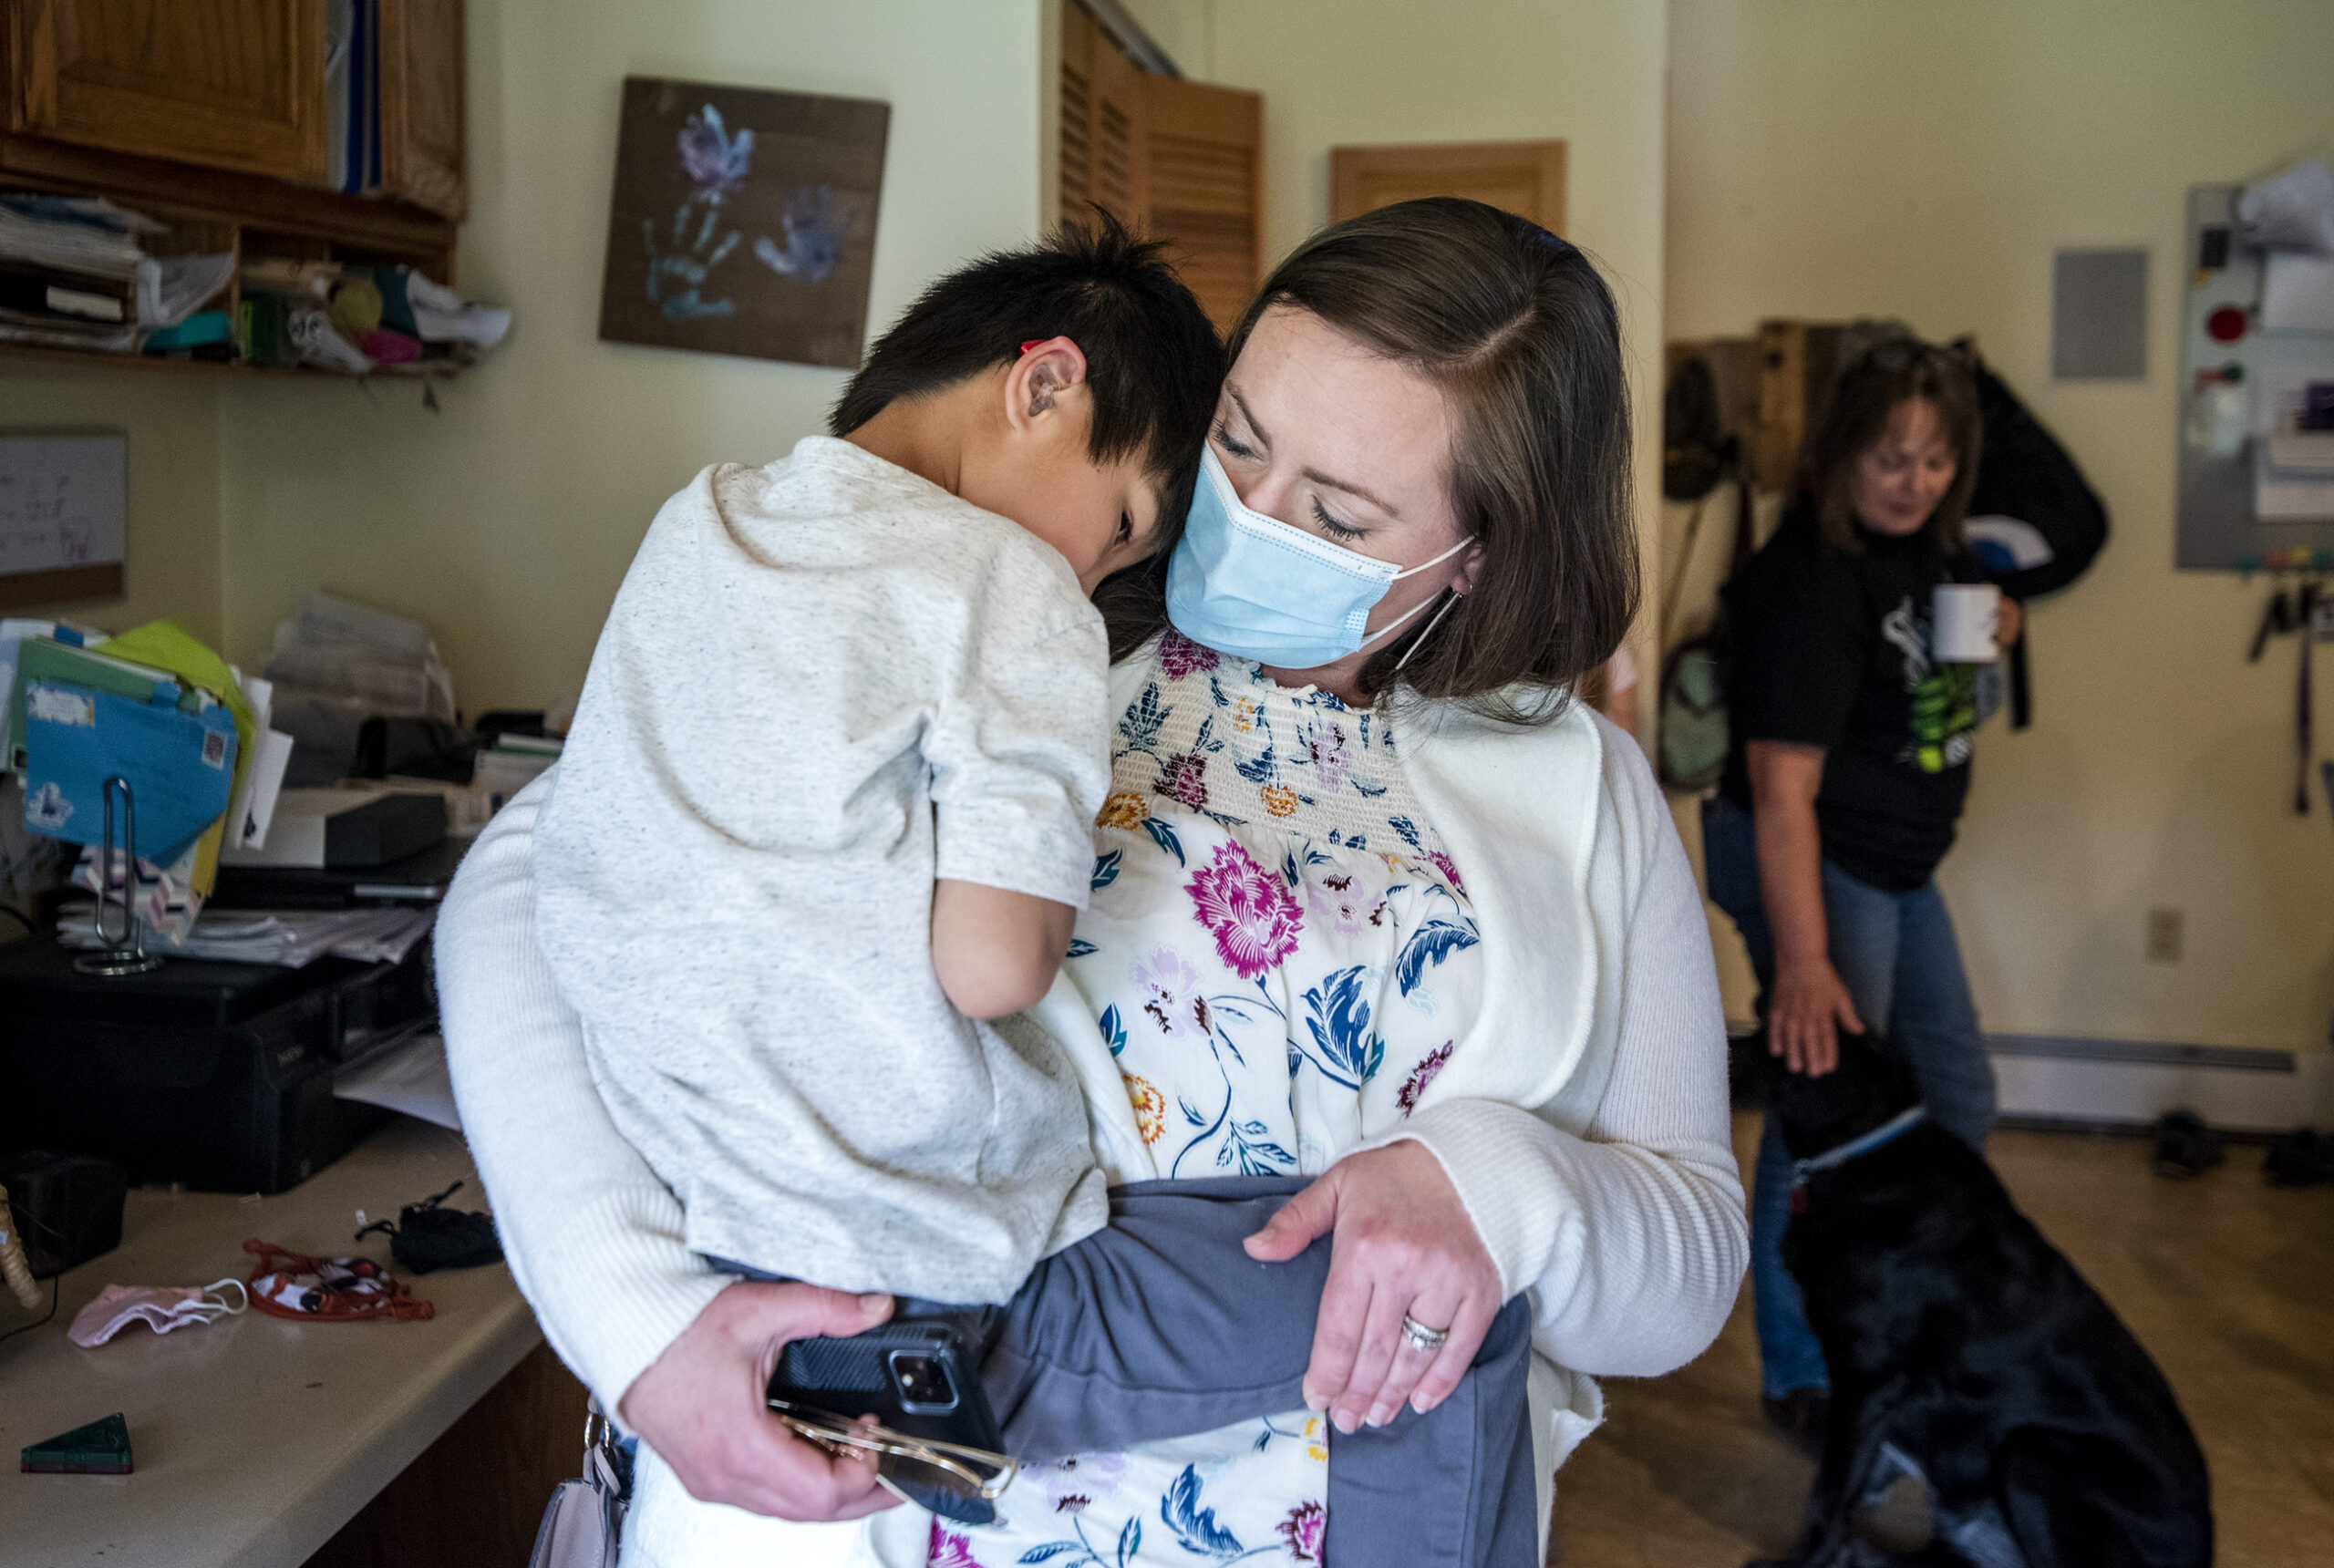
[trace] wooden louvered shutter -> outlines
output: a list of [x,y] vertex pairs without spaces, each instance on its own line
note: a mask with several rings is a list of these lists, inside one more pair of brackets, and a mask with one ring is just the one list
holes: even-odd
[[1065,220],[1077,218],[1090,198],[1093,124],[1093,58],[1100,29],[1081,6],[1070,4],[1061,6],[1062,20],[1059,124],[1059,214]]
[[1134,227],[1141,227],[1146,217],[1141,152],[1145,77],[1084,7],[1073,3],[1063,5],[1060,139],[1060,214],[1067,221],[1085,217],[1091,203]]
[[1066,0],[1062,14],[1059,191],[1060,216],[1074,221],[1094,205],[1166,242],[1178,271],[1221,329],[1234,325],[1260,280],[1262,201],[1262,100],[1258,95],[1144,72],[1083,6]]
[[1262,98],[1257,95],[1176,78],[1146,77],[1146,144],[1150,229],[1166,242],[1178,271],[1222,332],[1234,326],[1260,282],[1261,222]]

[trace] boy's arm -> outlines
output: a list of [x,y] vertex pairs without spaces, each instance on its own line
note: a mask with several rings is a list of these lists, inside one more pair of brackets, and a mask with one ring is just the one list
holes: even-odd
[[1034,1006],[1050,987],[1069,946],[1078,911],[1070,904],[986,884],[944,878],[935,882],[932,904],[931,944],[933,967],[950,1003],[970,1018],[995,1019]]
[[930,768],[935,837],[931,934],[932,963],[951,1002],[970,1017],[995,1018],[1032,1006],[1044,995],[1067,952],[1076,915],[1088,901],[1095,863],[1093,824],[1109,788],[1108,655],[1102,624],[1049,552],[1042,572],[1015,552],[999,552],[971,603],[964,645],[955,651],[921,748]]

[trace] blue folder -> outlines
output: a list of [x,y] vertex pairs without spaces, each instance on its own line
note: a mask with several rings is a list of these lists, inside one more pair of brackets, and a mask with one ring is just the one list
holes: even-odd
[[232,714],[222,706],[197,713],[180,712],[171,695],[146,703],[82,686],[32,681],[25,684],[25,826],[31,831],[77,844],[96,844],[103,835],[105,779],[126,779],[131,789],[139,858],[165,867],[179,858],[228,807],[233,779],[236,738]]

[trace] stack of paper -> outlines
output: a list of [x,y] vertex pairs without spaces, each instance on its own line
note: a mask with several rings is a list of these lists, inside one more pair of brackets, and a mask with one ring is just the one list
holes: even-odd
[[425,1033],[345,1067],[334,1078],[334,1098],[377,1105],[460,1132],[461,1129],[441,1036]]
[[134,276],[142,255],[136,235],[163,232],[165,224],[100,198],[72,198],[16,193],[0,196],[0,256],[63,270],[127,280]]
[[102,200],[13,194],[0,197],[0,338],[47,346],[126,351],[135,347],[139,319],[139,276],[143,258],[137,235],[160,231],[164,225]]
[[[434,925],[435,908],[398,905],[328,911],[249,912],[208,910],[201,913],[183,940],[174,944],[180,956],[299,968],[326,954],[364,962],[401,962]],[[60,919],[57,935],[67,945],[88,948],[102,946],[96,929],[93,904],[69,905]]]

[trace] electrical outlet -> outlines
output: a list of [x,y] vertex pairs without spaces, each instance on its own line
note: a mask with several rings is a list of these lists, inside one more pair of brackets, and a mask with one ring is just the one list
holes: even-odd
[[2146,913],[2144,949],[2147,962],[2171,965],[2182,962],[2184,941],[2184,913],[2180,908],[2169,906],[2152,906]]

